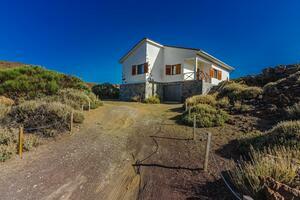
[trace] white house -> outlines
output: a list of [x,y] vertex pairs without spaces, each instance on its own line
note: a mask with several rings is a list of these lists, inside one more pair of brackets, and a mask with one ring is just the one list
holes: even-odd
[[182,101],[186,98],[193,95],[207,93],[211,87],[225,80],[229,80],[229,74],[234,68],[205,52],[199,49],[165,45],[160,44],[147,38],[145,38],[140,41],[118,61],[122,64],[122,79],[123,83],[120,88],[120,96],[122,100],[128,100],[138,96],[142,98],[146,98],[152,95],[159,95],[163,101]]

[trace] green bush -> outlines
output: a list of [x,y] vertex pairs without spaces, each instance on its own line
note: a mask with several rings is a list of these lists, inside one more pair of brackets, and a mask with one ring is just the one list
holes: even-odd
[[45,69],[40,67],[34,66],[23,66],[25,67],[10,68],[4,69],[0,69],[0,95],[4,95],[9,97],[15,99],[22,97],[29,99],[35,98],[40,96],[56,94],[60,89],[67,88],[72,88],[79,89],[88,90],[88,88],[84,82],[77,78]]
[[196,118],[196,121],[197,127],[207,127],[222,126],[229,119],[229,115],[224,111],[220,110],[218,110],[210,105],[206,104],[199,104],[194,107],[191,108],[191,113],[189,116],[189,111],[185,112],[182,116],[182,122],[188,125],[193,125],[193,117],[195,114]]
[[197,95],[190,97],[186,99],[186,103],[188,107],[190,107],[200,104],[206,104],[214,106],[217,103],[215,97],[211,95]]
[[11,158],[12,155],[16,153],[16,146],[18,141],[17,138],[17,134],[16,130],[12,131],[10,131],[7,129],[0,128],[0,162],[3,162],[8,159]]
[[119,88],[115,85],[108,83],[104,83],[102,84],[98,84],[93,86],[92,89],[93,93],[98,96],[102,99],[118,99],[119,97],[119,92],[120,94]]
[[245,89],[241,91],[241,98],[244,99],[248,100],[250,99],[254,99],[258,97],[258,96],[262,94],[263,91],[262,88],[258,87],[246,87]]
[[286,121],[278,123],[278,124],[268,131],[264,133],[257,132],[248,134],[240,139],[239,141],[239,145],[241,153],[245,153],[249,152],[251,145],[255,149],[260,149],[260,150],[266,147],[282,146],[285,147],[295,147],[300,148],[300,122],[299,120],[297,121]]
[[285,109],[286,113],[288,119],[300,120],[300,102],[298,103],[297,103],[292,106],[288,107]]
[[[51,136],[56,133],[64,131],[68,129],[70,121],[70,115],[73,110],[70,106],[63,104],[59,102],[53,102],[35,101],[31,100],[20,104],[16,107],[12,108],[9,114],[11,122],[21,123],[25,128],[29,128],[48,127],[49,125],[53,125],[48,128],[39,129],[40,132],[46,135]],[[76,115],[82,115],[81,113],[75,112],[74,119],[77,119]]]
[[232,181],[237,188],[244,194],[250,195],[255,199],[266,199],[263,193],[264,183],[259,179],[265,177],[270,177],[281,183],[289,185],[293,187],[300,186],[300,184],[297,180],[300,159],[300,152],[298,148],[285,148],[281,147],[281,148],[270,149],[266,149],[262,151],[258,151],[252,149],[250,155],[250,161],[241,160],[230,172],[230,176]]
[[155,95],[157,96],[151,96],[145,99],[144,102],[144,103],[151,104],[159,104],[160,103],[160,99],[159,96]]

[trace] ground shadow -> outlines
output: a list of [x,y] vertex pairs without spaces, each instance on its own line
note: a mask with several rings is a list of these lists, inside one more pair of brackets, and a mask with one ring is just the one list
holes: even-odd
[[193,140],[193,138],[178,138],[172,137],[158,136],[149,136],[152,138],[162,139],[173,140],[181,140],[186,141]]
[[204,169],[202,168],[193,168],[181,166],[169,166],[161,164],[153,163],[136,163],[138,164],[134,164],[131,166],[138,167],[155,167],[167,169],[182,170],[195,171],[199,171]]

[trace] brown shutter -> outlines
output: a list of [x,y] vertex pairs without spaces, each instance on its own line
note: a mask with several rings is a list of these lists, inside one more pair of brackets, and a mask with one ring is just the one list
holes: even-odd
[[166,65],[166,75],[171,75],[171,70],[172,66],[170,65]]
[[218,80],[221,80],[222,78],[222,71],[219,71],[218,69]]
[[181,64],[177,64],[176,67],[176,74],[181,74]]
[[136,75],[136,65],[133,65],[132,68],[132,75]]
[[148,63],[144,63],[144,73],[148,73]]
[[214,69],[212,67],[210,70],[210,77],[213,78],[214,76]]

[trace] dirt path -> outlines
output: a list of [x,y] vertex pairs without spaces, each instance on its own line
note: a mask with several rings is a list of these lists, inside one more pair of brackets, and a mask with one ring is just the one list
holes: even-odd
[[[210,185],[216,179],[212,176],[205,174],[201,171],[201,167],[203,147],[201,143],[202,139],[199,135],[197,141],[191,140],[191,128],[176,124],[174,119],[181,111],[180,105],[148,105],[136,103],[114,102],[106,102],[104,106],[86,114],[86,121],[70,136],[64,136],[56,141],[51,142],[41,146],[33,152],[25,153],[23,160],[16,158],[0,165],[0,189],[1,199],[50,199],[103,199],[107,200],[128,199],[185,199],[189,198],[204,199],[215,199],[219,195],[226,199],[223,193],[216,191],[216,187],[222,188],[222,184]],[[135,163],[135,168],[131,165]]]

